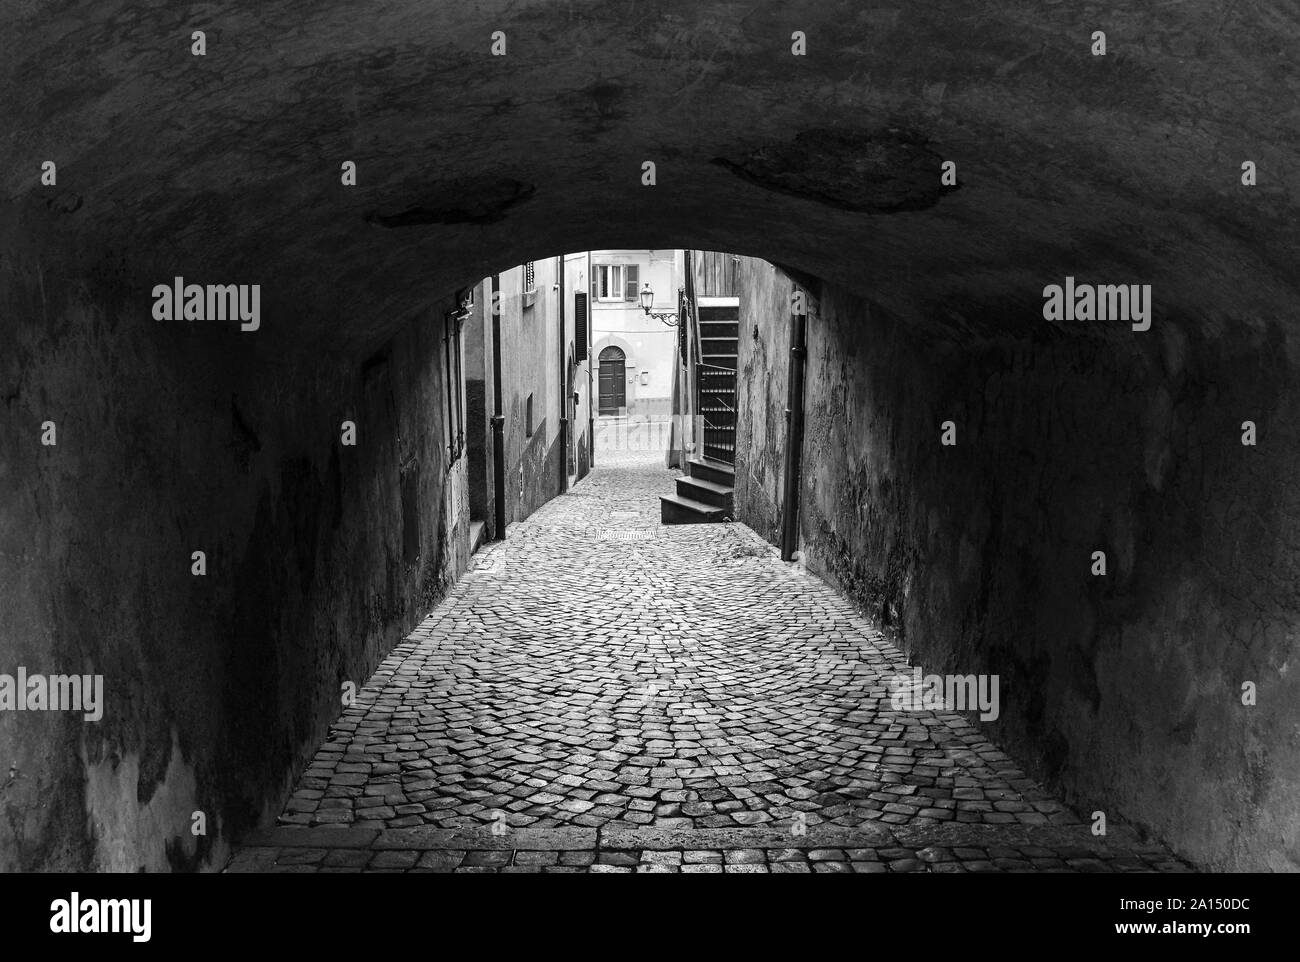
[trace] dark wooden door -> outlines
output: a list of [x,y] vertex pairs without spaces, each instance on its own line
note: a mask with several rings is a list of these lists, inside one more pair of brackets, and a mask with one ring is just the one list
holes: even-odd
[[620,409],[626,406],[626,393],[625,356],[619,348],[608,347],[601,351],[599,359],[599,414],[618,414]]

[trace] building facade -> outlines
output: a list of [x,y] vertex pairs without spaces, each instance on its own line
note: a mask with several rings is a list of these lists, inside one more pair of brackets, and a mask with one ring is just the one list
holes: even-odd
[[475,288],[461,334],[464,370],[464,423],[449,429],[452,435],[464,430],[472,542],[501,537],[500,526],[524,519],[589,471],[591,436],[585,307],[581,295],[586,282],[585,255],[566,255],[528,262],[483,280]]
[[653,312],[677,311],[678,291],[681,286],[681,250],[605,250],[589,252],[590,271],[589,280],[593,349],[592,354],[597,418],[668,421],[672,413],[673,382],[677,336],[675,327],[648,316],[640,305],[639,294],[648,284],[654,293]]

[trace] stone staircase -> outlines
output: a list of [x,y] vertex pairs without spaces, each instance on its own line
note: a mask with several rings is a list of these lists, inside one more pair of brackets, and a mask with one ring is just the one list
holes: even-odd
[[666,524],[716,523],[733,517],[734,469],[732,465],[708,458],[699,458],[688,461],[689,474],[676,479],[676,494],[661,496],[661,523]]
[[686,466],[687,475],[678,479],[676,494],[661,497],[661,520],[663,524],[711,523],[733,518],[734,469],[736,434],[736,378],[738,359],[739,300],[735,297],[700,297],[698,301],[700,362],[696,367],[697,407],[702,423],[702,456],[690,460]]
[[698,410],[703,420],[703,453],[704,457],[734,465],[736,434],[736,376],[738,357],[739,299],[734,297],[701,297],[698,305],[701,359],[697,369],[698,393]]

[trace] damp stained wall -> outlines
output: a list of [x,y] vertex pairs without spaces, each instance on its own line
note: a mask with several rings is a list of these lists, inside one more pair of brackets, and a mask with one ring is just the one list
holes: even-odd
[[[1300,865],[1300,678],[1292,664],[1300,631],[1295,544],[1300,408],[1288,369],[1295,349],[1275,319],[1253,318],[1215,335],[1172,314],[1157,315],[1149,332],[1133,332],[1124,322],[1052,322],[988,304],[963,318],[899,317],[833,285],[821,285],[809,320],[799,530],[805,561],[894,634],[906,652],[929,673],[997,673],[1002,715],[988,728],[1032,773],[1057,785],[1086,818],[1095,810],[1146,829],[1206,869],[1295,871]],[[740,518],[774,542],[779,538],[790,276],[760,260],[743,263],[736,504]],[[1258,445],[1241,445],[1246,419],[1257,423]],[[956,446],[940,445],[942,421],[956,426]],[[1242,705],[1242,683],[1257,685],[1257,705]],[[1107,556],[1105,577],[1090,573],[1098,549]]]
[[[0,672],[103,674],[106,703],[98,723],[71,712],[0,712],[0,870],[187,870],[219,867],[234,839],[277,816],[292,782],[340,712],[343,684],[363,685],[381,659],[431,607],[465,567],[468,514],[464,459],[450,466],[442,428],[446,401],[440,304],[409,320],[366,355],[347,356],[304,350],[286,335],[286,305],[264,302],[261,330],[242,333],[230,322],[154,321],[149,284],[172,276],[164,265],[87,282],[31,251],[7,246],[0,278],[0,395],[5,399],[0,439]],[[41,446],[41,424],[55,421],[57,445]],[[356,446],[340,444],[345,419],[356,424]],[[206,553],[206,575],[191,574],[195,550]],[[194,812],[204,813],[207,835],[192,835]]]
[[506,513],[507,523],[522,521],[559,492],[561,470],[559,420],[560,397],[559,324],[558,259],[545,257],[534,262],[534,290],[526,292],[523,265],[500,273],[503,410],[504,417]]

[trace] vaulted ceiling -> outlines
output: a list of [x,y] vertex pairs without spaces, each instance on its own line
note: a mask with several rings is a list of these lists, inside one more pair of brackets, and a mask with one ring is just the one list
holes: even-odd
[[[845,285],[948,332],[986,332],[1040,320],[1042,287],[1063,278],[1152,285],[1156,314],[1219,329],[1275,321],[1295,302],[1300,230],[1296,216],[1300,7],[1207,0],[1110,5],[1034,0],[763,0],[743,3],[659,0],[424,2],[368,0],[187,5],[90,1],[22,6],[1,29],[0,249],[10,269],[61,274],[140,293],[176,274],[201,282],[262,283],[266,335],[345,351],[378,342],[436,295],[504,266],[574,248],[690,246],[759,255]],[[41,162],[57,162],[57,186],[40,185]],[[942,162],[956,163],[957,188],[940,185]],[[340,183],[344,161],[357,164],[356,187]],[[1258,185],[1242,185],[1242,162],[1256,164]],[[206,54],[192,54],[193,31],[205,32]],[[1094,31],[1105,32],[1106,55],[1094,56]],[[505,34],[505,56],[493,56],[494,31]],[[644,162],[655,163],[655,186],[643,184]],[[806,55],[792,52],[795,31],[806,36]]]

